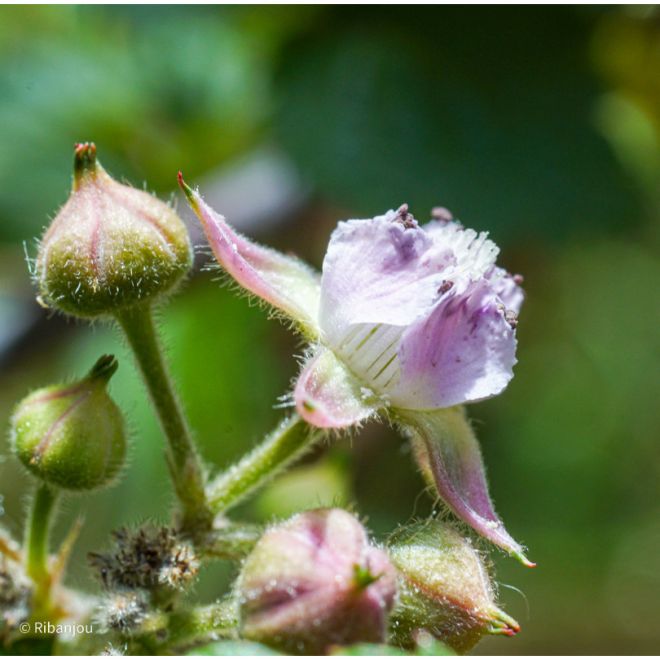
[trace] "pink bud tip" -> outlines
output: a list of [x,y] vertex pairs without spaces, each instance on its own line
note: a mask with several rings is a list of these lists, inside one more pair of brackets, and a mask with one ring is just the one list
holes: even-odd
[[529,568],[535,568],[537,565],[537,563],[531,561],[521,552],[515,552],[511,555],[525,566]]
[[193,190],[188,186],[184,179],[181,171],[178,171],[177,177],[178,183],[180,187],[186,196],[193,209],[196,209],[197,206]]

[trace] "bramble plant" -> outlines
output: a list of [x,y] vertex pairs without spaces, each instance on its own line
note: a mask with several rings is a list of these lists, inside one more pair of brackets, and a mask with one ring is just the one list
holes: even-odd
[[[501,393],[511,379],[515,360],[517,315],[523,300],[521,280],[495,265],[498,249],[487,237],[457,223],[445,209],[435,209],[430,223],[420,227],[405,205],[372,219],[341,222],[332,234],[320,275],[300,261],[240,237],[179,175],[179,184],[200,220],[218,263],[240,286],[289,321],[310,345],[289,401],[293,410],[264,441],[231,467],[215,475],[200,456],[162,352],[153,311],[163,305],[192,267],[192,249],[186,228],[173,209],[151,195],[114,181],[98,163],[93,143],[76,144],[72,193],[41,239],[33,273],[41,304],[70,316],[115,322],[127,339],[161,425],[176,504],[169,525],[118,529],[107,548],[88,553],[90,566],[100,585],[97,594],[82,594],[64,585],[66,562],[79,531],[76,525],[58,548],[51,548],[49,532],[60,497],[110,486],[120,477],[126,450],[125,422],[106,388],[118,365],[113,356],[102,356],[82,380],[37,389],[16,406],[9,436],[14,454],[37,481],[22,545],[0,528],[0,646],[4,652],[122,654],[281,652],[293,654],[464,653],[486,634],[514,635],[520,626],[496,605],[496,590],[487,558],[470,537],[477,534],[529,566],[523,547],[506,531],[490,500],[480,448],[463,406]],[[390,422],[412,442],[414,458],[431,491],[445,503],[455,520],[427,519],[395,529],[386,544],[376,544],[356,515],[339,508],[307,510],[265,528],[228,517],[233,507],[297,461],[316,444],[374,418]],[[224,597],[210,605],[197,605],[189,594],[202,564],[220,558],[236,562],[237,582]],[[92,623],[89,634],[67,637],[66,630]]]

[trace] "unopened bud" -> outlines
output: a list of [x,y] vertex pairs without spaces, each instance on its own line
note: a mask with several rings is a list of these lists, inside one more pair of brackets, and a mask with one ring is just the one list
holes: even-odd
[[435,520],[402,528],[388,543],[388,553],[399,574],[399,599],[392,614],[390,630],[395,641],[405,647],[413,647],[417,631],[424,630],[461,653],[471,649],[485,634],[501,634],[512,636],[520,630],[517,622],[497,607],[489,574],[477,550],[451,526]]
[[270,529],[264,534],[246,560],[237,584],[241,618],[241,636],[291,653],[322,654],[329,646],[363,642],[382,642],[386,638],[388,613],[392,606],[396,589],[395,572],[384,552],[370,544],[364,529],[355,517],[342,509],[316,509],[298,515]]
[[96,146],[90,142],[75,146],[73,189],[68,200],[61,209],[42,238],[36,263],[36,277],[42,303],[75,316],[92,317],[108,314],[167,292],[187,273],[191,265],[192,251],[186,227],[173,209],[150,194],[119,183],[110,177],[96,160]]
[[116,476],[124,462],[126,450],[126,434],[122,414],[107,392],[107,384],[118,365],[113,356],[102,356],[84,379],[70,385],[56,385],[37,390],[21,401],[16,408],[12,420],[11,441],[14,452],[27,468],[46,483],[63,489],[86,490],[105,486]]

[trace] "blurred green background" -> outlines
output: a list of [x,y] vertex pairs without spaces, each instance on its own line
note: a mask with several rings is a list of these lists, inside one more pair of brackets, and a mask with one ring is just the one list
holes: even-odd
[[[171,495],[163,461],[161,437],[126,350],[114,329],[51,318],[36,305],[23,250],[34,256],[35,240],[68,193],[73,141],[95,140],[104,165],[116,176],[170,197],[178,168],[209,193],[215,206],[249,234],[320,266],[327,238],[338,218],[372,216],[407,201],[420,219],[437,203],[448,207],[467,225],[490,232],[502,249],[501,265],[524,274],[528,298],[520,319],[517,375],[503,396],[471,407],[486,458],[494,500],[511,533],[526,543],[539,568],[529,571],[494,552],[502,602],[524,627],[517,639],[487,639],[477,649],[483,653],[650,653],[660,648],[660,476],[658,378],[660,371],[660,12],[649,7],[341,7],[4,7],[0,9],[0,415],[5,426],[14,403],[32,388],[83,373],[101,352],[117,352],[121,365],[112,390],[129,417],[133,435],[130,465],[118,486],[90,497],[68,499],[57,527],[59,536],[81,511],[87,520],[75,557],[71,584],[91,588],[84,553],[104,547],[111,528],[149,519],[163,520]],[[301,347],[288,332],[201,270],[161,314],[172,366],[206,459],[222,467],[257,442],[284,414],[274,406],[291,385]],[[355,506],[379,537],[432,507],[403,442],[383,426],[370,426],[359,436],[321,451],[242,508],[243,515],[262,520],[288,514],[295,505],[337,502]],[[31,482],[7,451],[4,435],[0,447],[0,523],[19,535]],[[220,594],[231,575],[231,568],[220,563],[205,572],[197,593],[206,601]]]

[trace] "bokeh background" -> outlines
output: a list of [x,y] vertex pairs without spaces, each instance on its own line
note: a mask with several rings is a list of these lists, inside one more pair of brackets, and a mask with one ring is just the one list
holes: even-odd
[[[124,345],[112,328],[51,318],[36,305],[25,256],[35,254],[35,240],[68,193],[73,141],[94,140],[109,172],[166,197],[173,196],[178,169],[245,233],[320,265],[329,233],[339,218],[372,216],[407,201],[420,219],[441,203],[469,226],[488,231],[502,249],[501,264],[524,275],[528,298],[520,319],[517,375],[503,396],[471,407],[488,466],[493,497],[511,533],[526,543],[539,568],[531,571],[496,553],[493,557],[504,607],[523,624],[517,639],[488,639],[477,648],[481,653],[656,653],[660,642],[660,475],[658,381],[660,370],[660,14],[651,7],[547,7],[258,7],[2,7],[0,20],[0,421],[6,427],[13,404],[32,388],[84,373],[100,353],[117,352],[121,363],[112,391],[128,415],[133,434],[131,461],[120,484],[106,492],[67,500],[55,534],[62,535],[73,517],[83,512],[87,521],[74,558],[72,585],[91,589],[84,553],[105,546],[111,528],[150,519],[164,520],[171,496],[163,461],[161,437]],[[206,459],[223,467],[259,440],[284,413],[275,406],[295,375],[300,347],[290,333],[215,281],[213,273],[199,270],[161,315],[173,371]],[[298,505],[337,502],[357,507],[378,537],[432,508],[404,442],[383,426],[371,426],[359,436],[320,451],[245,506],[240,513],[258,521],[285,515]],[[33,484],[8,453],[4,433],[0,445],[0,523],[20,536],[25,502]],[[232,575],[222,563],[207,569],[197,590],[201,600],[216,598]],[[209,260],[201,248],[198,267]]]

